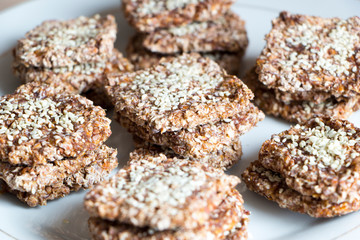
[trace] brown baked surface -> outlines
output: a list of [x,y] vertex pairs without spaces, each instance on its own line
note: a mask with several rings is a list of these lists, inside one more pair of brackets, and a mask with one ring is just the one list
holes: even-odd
[[51,85],[55,82],[63,82],[70,85],[74,88],[76,93],[81,93],[90,90],[94,84],[101,83],[102,86],[105,81],[106,74],[115,73],[133,70],[133,66],[118,50],[114,49],[110,58],[103,62],[86,63],[73,66],[50,68],[26,66],[19,62],[16,58],[12,66],[14,75],[16,76],[25,82],[40,81]]
[[279,134],[274,135],[262,145],[259,155],[259,161],[265,168],[281,174],[289,187],[304,195],[327,200],[333,203],[338,203],[346,201],[351,203],[355,199],[360,199],[359,189],[360,181],[360,129],[355,127],[353,124],[345,120],[340,120],[329,117],[316,117],[303,124],[295,126]]
[[269,90],[262,84],[258,80],[257,74],[253,71],[251,71],[243,78],[248,87],[254,92],[255,96],[254,103],[267,114],[282,118],[288,121],[297,123],[306,121],[317,115],[322,114],[342,119],[346,119],[354,112],[360,108],[360,97],[343,98],[337,99],[334,97],[329,98],[324,102],[316,104],[311,101],[291,101],[287,103],[277,99],[274,90]]
[[73,158],[59,160],[41,165],[31,166],[24,166],[18,165],[14,166],[7,163],[0,163],[0,180],[3,180],[7,187],[8,191],[15,193],[19,199],[23,201],[32,207],[39,205],[46,205],[46,201],[66,196],[72,191],[76,191],[82,188],[89,188],[103,180],[113,169],[117,167],[118,163],[116,156],[117,151],[102,144],[100,148],[94,151],[87,151],[84,155]]
[[200,57],[200,54],[185,54],[167,61],[162,61],[157,65],[149,69],[139,71],[132,73],[125,73],[108,77],[109,85],[107,88],[110,96],[112,96],[116,111],[127,117],[139,126],[144,126],[150,131],[158,131],[162,132],[171,131],[176,131],[185,128],[192,128],[201,124],[213,123],[226,118],[233,116],[244,108],[249,104],[249,100],[253,97],[252,93],[241,80],[234,76],[228,75],[213,61],[207,58]]
[[272,29],[265,39],[266,45],[257,61],[257,71],[260,81],[269,88],[273,89],[277,89],[291,93],[300,92],[306,92],[310,94],[321,91],[330,93],[336,97],[342,96],[351,97],[360,94],[360,83],[359,64],[358,59],[360,59],[360,17],[354,17],[344,20],[337,18],[325,18],[302,15],[293,15],[287,12],[282,12],[279,17],[273,20],[272,25]]
[[24,38],[19,40],[15,49],[15,58],[26,67],[32,66],[35,67],[46,67],[50,68],[57,67],[66,67],[86,63],[105,62],[112,55],[117,29],[115,19],[111,14],[102,18],[99,14],[89,18],[82,16],[75,19],[63,21],[55,20],[44,21],[43,23],[27,33]]
[[[150,132],[145,128],[137,125],[128,118],[118,114],[116,118],[120,123],[124,127],[131,133],[145,140],[154,144],[167,147],[173,150],[177,154],[183,156],[201,160],[208,157],[208,155],[217,155],[219,159],[214,158],[209,160],[214,162],[208,162],[211,166],[226,167],[230,164],[227,163],[226,158],[221,156],[224,153],[222,149],[233,149],[240,141],[239,137],[248,131],[264,118],[264,114],[253,105],[249,103],[249,106],[239,113],[232,117],[214,124],[207,124],[198,126],[193,129],[183,129],[178,131],[161,133],[157,132]],[[225,160],[222,164],[221,159]],[[229,163],[235,162],[234,160]]]
[[[152,67],[152,66],[157,65],[162,58],[172,58],[181,55],[180,53],[176,54],[160,54],[151,52],[145,49],[142,45],[142,39],[141,35],[137,34],[129,41],[128,45],[126,50],[128,58],[133,65],[135,70],[140,70]],[[221,68],[225,69],[228,74],[233,75],[238,75],[241,65],[241,60],[245,52],[245,49],[238,52],[230,53],[232,52],[222,52],[218,51],[216,52],[199,53],[201,56],[210,58],[218,64]]]
[[303,195],[289,187],[286,183],[285,179],[281,177],[281,175],[270,170],[264,168],[259,161],[255,161],[248,167],[242,175],[243,180],[249,189],[269,199],[278,203],[280,207],[289,209],[296,212],[305,213],[313,217],[332,217],[342,215],[359,210],[360,206],[360,200],[355,198],[353,202],[346,202],[335,203],[310,196]]
[[227,12],[235,0],[193,0],[191,1],[187,0],[183,1],[169,0],[124,0],[122,3],[122,7],[126,18],[131,25],[141,32],[151,32],[158,28],[164,28],[183,25],[195,21],[207,21],[215,19],[221,16]]
[[103,219],[125,223],[140,227],[149,227],[159,230],[182,228],[187,229],[193,229],[205,223],[209,219],[209,215],[221,202],[229,191],[235,187],[239,182],[238,177],[226,175],[222,170],[210,167],[208,165],[190,161],[187,159],[169,158],[164,154],[145,149],[138,149],[130,154],[130,159],[127,166],[119,171],[117,175],[113,177],[108,181],[105,181],[98,185],[85,196],[85,207],[89,212],[91,216],[99,217]]
[[230,11],[216,19],[213,19],[207,22],[195,22],[180,26],[156,30],[150,33],[144,34],[142,45],[151,52],[165,54],[173,54],[185,52],[212,52],[216,51],[227,52],[238,52],[245,51],[248,44],[248,40],[244,21],[236,14]]
[[29,83],[18,88],[15,93],[6,95],[0,98],[0,155],[1,161],[16,164],[30,165],[35,164],[43,164],[68,157],[76,157],[81,155],[86,151],[91,151],[97,149],[111,135],[110,124],[110,119],[106,118],[105,111],[99,107],[95,107],[91,101],[79,95],[70,95],[64,92],[60,93],[55,90],[58,90],[45,85],[40,85],[36,83]]
[[209,221],[202,225],[194,229],[186,230],[187,229],[171,230],[157,231],[150,228],[140,228],[129,225],[93,217],[89,219],[89,227],[93,240],[118,239],[131,239],[138,240],[142,239],[155,240],[162,240],[166,239],[171,240],[180,239],[184,240],[201,239],[207,240],[210,239],[243,239],[241,238],[227,238],[234,229],[239,228],[239,222],[244,228],[244,233],[246,230],[248,219],[248,212],[243,207],[243,201],[241,195],[234,189],[210,215]]

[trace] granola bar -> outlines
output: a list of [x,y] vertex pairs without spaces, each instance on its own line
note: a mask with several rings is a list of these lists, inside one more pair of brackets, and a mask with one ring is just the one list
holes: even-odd
[[142,70],[132,73],[126,73],[115,76],[108,77],[108,91],[110,96],[112,96],[116,111],[121,113],[139,126],[145,126],[149,131],[156,132],[176,131],[184,128],[191,129],[201,124],[214,123],[232,116],[239,112],[246,107],[253,96],[252,92],[237,77],[228,75],[213,61],[207,58],[201,58],[199,54],[185,54],[167,61],[162,61],[157,65],[149,69]]
[[[125,224],[111,221],[103,220],[100,218],[89,218],[89,228],[92,235],[92,239],[96,240],[115,239],[129,239],[138,240],[142,239],[155,240],[165,239],[170,240],[181,239],[185,240],[196,239],[224,239],[233,240],[246,239],[247,234],[248,212],[244,209],[241,195],[234,189],[211,214],[208,222],[194,229],[185,229],[171,230],[157,231],[150,228],[140,228]],[[243,236],[235,238],[236,237],[231,236],[232,232],[238,232],[240,227],[242,227]]]
[[95,107],[91,101],[79,95],[72,95],[64,92],[60,93],[53,88],[46,85],[40,85],[35,82],[20,86],[14,93],[1,97],[0,102],[0,157],[2,162],[8,162],[12,164],[21,164],[25,165],[42,164],[53,161],[62,159],[66,157],[76,157],[81,155],[86,151],[96,150],[111,135],[110,124],[110,119],[106,118],[106,113],[101,107]]
[[330,117],[316,117],[300,125],[299,124],[279,134],[273,135],[271,139],[265,142],[262,146],[259,155],[259,162],[266,168],[280,174],[288,186],[303,195],[329,201],[335,203],[359,201],[360,197],[359,191],[360,179],[359,171],[360,167],[359,161],[360,157],[360,129],[355,127],[353,124],[345,120],[334,119]]
[[[316,92],[326,92],[336,97],[352,97],[360,94],[360,82],[359,65],[360,53],[359,49],[360,35],[360,17],[354,17],[344,20],[337,18],[325,18],[300,15],[293,15],[287,12],[282,12],[279,17],[272,21],[273,28],[266,37],[266,45],[257,61],[257,71],[260,81],[269,88],[291,93],[304,92],[302,96],[308,99]],[[306,96],[307,92],[311,96]]]
[[94,151],[87,151],[84,155],[74,158],[70,158],[59,160],[41,165],[30,166],[12,165],[8,163],[0,162],[0,179],[5,182],[7,190],[16,194],[18,198],[32,207],[39,205],[46,205],[47,201],[66,196],[72,191],[76,191],[82,188],[90,188],[95,184],[103,180],[106,175],[117,166],[116,150],[103,145],[98,149]]
[[279,174],[263,167],[259,161],[255,161],[248,167],[242,175],[243,180],[249,189],[269,199],[278,203],[280,207],[289,209],[296,212],[305,213],[313,217],[332,217],[346,214],[360,209],[360,202],[358,198],[351,202],[347,202],[333,203],[327,200],[323,200],[315,197],[302,195],[288,186],[285,179]]
[[227,52],[244,52],[248,44],[248,40],[245,27],[245,22],[236,14],[230,11],[222,16],[214,20],[213,19],[207,22],[195,22],[180,26],[156,30],[150,33],[144,34],[141,46],[153,53],[172,54],[186,52],[212,52],[216,51]]
[[201,22],[215,19],[221,16],[227,12],[235,0],[180,0],[182,1],[172,0],[122,0],[122,7],[126,18],[131,25],[141,32],[151,32],[158,28],[164,28],[183,25],[195,21],[199,21]]
[[145,128],[137,125],[129,119],[121,115],[121,113],[117,115],[117,119],[123,127],[124,127],[131,133],[145,140],[154,144],[167,147],[173,150],[176,154],[195,159],[204,160],[210,155],[215,155],[220,158],[212,157],[208,163],[214,166],[227,167],[236,161],[232,160],[229,165],[227,159],[231,160],[231,158],[222,157],[224,148],[227,149],[234,149],[234,145],[239,145],[240,141],[239,137],[256,125],[258,121],[261,121],[264,117],[263,113],[257,109],[254,105],[249,104],[249,106],[239,113],[234,116],[214,124],[207,124],[198,126],[193,129],[184,129],[174,132],[166,132],[162,133],[149,131]]
[[92,17],[86,17],[82,16],[75,19],[64,21],[52,20],[43,22],[43,23],[27,33],[24,38],[19,40],[15,49],[15,56],[17,60],[26,67],[44,67],[48,68],[67,67],[82,64],[105,62],[113,54],[113,48],[116,37],[116,25],[115,18],[110,15],[103,17],[96,15]]
[[223,171],[204,164],[189,161],[185,159],[169,158],[163,154],[144,149],[139,149],[130,155],[130,160],[125,168],[121,169],[118,173],[108,181],[103,182],[98,185],[85,196],[85,207],[89,212],[91,216],[99,217],[105,220],[116,221],[126,224],[130,224],[137,227],[149,227],[156,230],[174,230],[178,228],[192,229],[202,225],[209,219],[209,214],[216,209],[225,197],[239,182],[238,177],[226,175]]

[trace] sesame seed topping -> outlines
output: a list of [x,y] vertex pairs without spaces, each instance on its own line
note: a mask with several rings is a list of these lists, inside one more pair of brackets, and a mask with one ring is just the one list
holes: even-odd
[[[351,32],[351,24],[347,21],[340,21],[336,23],[334,28],[327,28],[320,25],[315,25],[309,22],[306,22],[300,25],[291,25],[284,34],[286,35],[285,44],[290,51],[289,57],[285,60],[280,61],[281,65],[287,70],[291,71],[295,68],[297,70],[308,70],[312,68],[318,71],[325,71],[329,74],[334,76],[349,75],[349,70],[353,68],[351,63],[348,59],[355,54],[355,44],[359,42],[360,39],[358,35]],[[300,46],[305,49],[300,53],[290,49],[298,48]],[[311,80],[315,80],[316,76],[314,72],[310,77]]]
[[39,139],[43,137],[49,129],[53,129],[56,133],[69,132],[74,129],[74,124],[80,123],[80,124],[84,122],[84,117],[76,115],[65,108],[62,112],[58,107],[60,103],[56,102],[49,98],[39,99],[34,99],[32,96],[25,94],[22,99],[18,99],[10,98],[0,103],[0,134],[5,134],[8,140],[13,141],[15,137],[18,145],[31,139]]
[[[182,104],[194,102],[212,103],[219,101],[220,97],[225,97],[230,95],[230,92],[226,91],[217,91],[213,94],[216,96],[207,95],[213,91],[224,79],[221,71],[216,63],[211,61],[206,67],[208,69],[204,69],[203,62],[192,59],[185,55],[183,55],[170,62],[162,62],[158,68],[147,70],[139,71],[131,83],[130,87],[134,94],[141,95],[141,101],[147,106],[153,110],[159,112],[163,112],[177,109]],[[161,67],[162,71],[158,71]]]
[[344,20],[337,18],[324,18],[299,15],[292,15],[286,12],[282,12],[279,17],[273,21],[273,28],[267,36],[267,45],[258,59],[259,80],[271,88],[278,88],[282,91],[310,91],[311,89],[322,90],[327,90],[331,87],[334,92],[341,91],[347,92],[357,84],[358,77],[356,73],[357,69],[356,62],[356,51],[360,38],[360,18],[354,17]]
[[[327,125],[319,118],[315,118],[316,126],[310,128],[305,126],[297,125],[293,128],[301,130],[301,135],[287,135],[283,136],[283,142],[286,142],[287,149],[295,149],[291,151],[292,155],[305,157],[305,164],[318,166],[320,168],[330,168],[337,172],[344,166],[348,166],[351,162],[354,159],[360,155],[359,153],[354,151],[353,147],[358,143],[358,139],[352,140],[357,132],[351,131],[346,131],[341,128],[336,130]],[[305,172],[309,169],[303,168]]]

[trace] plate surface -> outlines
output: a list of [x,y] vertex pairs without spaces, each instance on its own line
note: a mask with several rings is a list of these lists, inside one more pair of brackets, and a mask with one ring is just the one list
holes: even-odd
[[[22,37],[26,32],[45,20],[52,19],[65,19],[74,18],[80,15],[90,16],[96,13],[105,14],[114,14],[117,19],[119,29],[116,47],[123,52],[129,38],[134,32],[127,24],[120,10],[120,0],[64,0],[60,1],[50,0],[39,0],[28,2],[0,13],[0,96],[11,92],[22,83],[12,75],[10,66],[12,61],[11,48],[15,46],[16,40]],[[14,239],[35,240],[44,239],[56,240],[61,239],[77,240],[90,238],[87,228],[88,213],[83,209],[83,197],[87,191],[80,191],[58,200],[50,201],[47,206],[32,208],[27,207],[10,194],[0,194],[0,240]],[[316,219],[281,208],[276,204],[247,190],[243,184],[238,187],[244,196],[246,208],[251,211],[251,215],[249,229],[250,235],[249,239],[262,240],[329,239],[358,239],[360,235],[360,212],[331,219]],[[275,18],[281,10],[287,10],[291,12],[331,17],[335,16],[345,18],[359,14],[360,0],[316,0],[289,1],[285,0],[256,0],[250,1],[242,0],[236,2],[233,8],[247,23],[250,44],[243,61],[242,74],[252,66],[264,45],[264,36],[269,30],[271,26],[271,19]],[[256,160],[261,144],[273,134],[289,128],[289,124],[281,120],[267,116],[265,120],[252,130],[242,137],[244,155],[241,161],[228,172],[239,176],[252,160]],[[132,148],[130,135],[114,121],[112,127],[113,134],[107,143],[111,146],[118,148],[120,167],[127,161],[128,155]],[[351,116],[349,120],[359,127],[360,123],[360,111]]]

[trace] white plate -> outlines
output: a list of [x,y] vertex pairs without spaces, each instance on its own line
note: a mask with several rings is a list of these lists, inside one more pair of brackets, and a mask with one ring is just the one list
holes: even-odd
[[[74,18],[80,15],[87,15],[112,13],[116,15],[119,28],[116,46],[123,51],[129,37],[133,32],[124,19],[121,13],[119,0],[64,0],[60,1],[50,0],[31,1],[0,13],[0,95],[12,92],[21,82],[12,75],[10,67],[12,59],[10,52],[17,39],[21,38],[26,32],[44,20],[51,19],[65,19]],[[48,239],[52,240],[63,239],[89,239],[87,224],[88,215],[83,208],[83,198],[86,191],[80,191],[58,200],[50,201],[47,206],[29,208],[9,194],[0,194],[0,239],[22,239],[27,240]],[[248,191],[243,185],[239,187],[244,197],[246,208],[251,211],[251,219],[249,227],[250,239],[318,239],[359,239],[360,233],[360,213],[355,213],[332,219],[316,219],[281,208],[276,204]],[[237,2],[233,9],[243,17],[247,22],[250,44],[245,57],[242,73],[253,65],[264,44],[264,35],[269,31],[271,19],[277,16],[281,10],[287,10],[292,12],[316,15],[327,17],[337,16],[344,18],[359,14],[360,0],[335,1],[304,0],[300,1],[276,0],[271,1],[265,0],[241,1]],[[256,127],[242,138],[244,155],[242,160],[229,172],[239,176],[245,168],[251,161],[256,160],[261,144],[273,134],[287,129],[290,125],[278,119],[268,117]],[[132,147],[130,135],[115,122],[112,125],[113,134],[108,143],[119,150],[120,164],[124,164]],[[348,119],[358,126],[360,125],[360,111]]]

